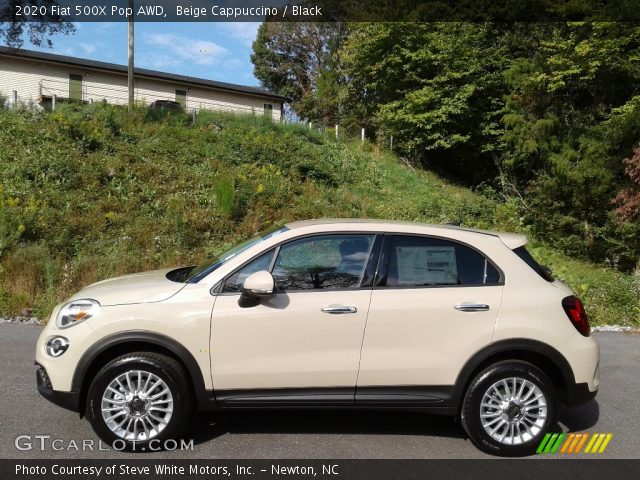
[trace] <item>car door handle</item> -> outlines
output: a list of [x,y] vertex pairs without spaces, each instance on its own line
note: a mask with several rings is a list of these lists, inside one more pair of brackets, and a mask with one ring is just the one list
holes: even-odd
[[357,308],[354,306],[332,305],[320,309],[325,313],[334,314],[348,314],[357,312]]
[[452,307],[456,310],[464,312],[469,312],[486,311],[490,310],[490,306],[486,304],[465,303],[459,304]]

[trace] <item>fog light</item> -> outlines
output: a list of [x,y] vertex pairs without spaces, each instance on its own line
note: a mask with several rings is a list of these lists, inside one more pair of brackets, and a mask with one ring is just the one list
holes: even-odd
[[56,336],[49,339],[46,344],[46,350],[47,354],[53,357],[59,357],[68,349],[69,345],[69,341],[64,337],[60,336]]

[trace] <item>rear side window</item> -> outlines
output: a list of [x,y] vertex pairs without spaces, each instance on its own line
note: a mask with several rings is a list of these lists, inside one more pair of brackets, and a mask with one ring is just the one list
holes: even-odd
[[513,250],[514,254],[515,253],[537,273],[544,279],[549,282],[553,282],[554,278],[551,272],[548,267],[543,266],[539,264],[527,250],[524,245]]
[[396,287],[419,287],[455,285],[485,285],[498,284],[500,280],[500,275],[496,268],[481,254],[473,249],[457,243],[442,239],[416,236],[391,236],[386,250],[387,266],[385,277],[380,279],[379,286]]

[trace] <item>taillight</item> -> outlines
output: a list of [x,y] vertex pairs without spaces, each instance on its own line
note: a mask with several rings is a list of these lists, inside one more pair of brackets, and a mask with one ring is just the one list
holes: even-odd
[[586,312],[580,299],[574,296],[567,296],[562,301],[562,305],[567,315],[572,323],[579,333],[586,337],[590,335],[590,328]]

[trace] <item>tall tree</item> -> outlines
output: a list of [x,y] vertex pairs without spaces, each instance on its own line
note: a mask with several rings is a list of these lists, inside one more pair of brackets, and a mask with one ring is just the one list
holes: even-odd
[[257,37],[253,44],[251,60],[254,65],[254,74],[261,82],[263,86],[290,99],[292,108],[299,117],[313,121],[328,124],[333,121],[339,110],[337,90],[339,83],[337,67],[339,49],[345,34],[344,26],[338,23],[266,22],[259,27]]
[[345,75],[349,79],[350,105],[352,111],[359,115],[363,124],[369,123],[385,135],[393,135],[400,150],[426,166],[444,171],[470,183],[477,183],[496,174],[494,156],[499,147],[498,142],[501,132],[499,119],[505,92],[501,71],[505,53],[497,40],[497,28],[483,24],[439,23],[377,23],[360,25],[354,28],[344,48]]
[[637,96],[640,92],[640,68],[635,60],[640,52],[640,30],[635,24],[574,22],[527,26],[526,35],[531,47],[520,53],[506,74],[509,90],[506,113],[504,117],[506,153],[502,158],[504,168],[521,187],[527,188],[528,208],[522,212],[533,233],[570,254],[608,262],[621,268],[633,268],[638,253],[637,242],[628,241],[631,230],[627,227],[622,228],[613,221],[611,201],[620,189],[623,176],[622,160],[640,135],[640,103]]
[[[637,221],[616,223],[611,200],[629,183],[624,177],[623,159],[640,136],[640,27],[632,23],[599,22],[482,24],[478,23],[415,23],[363,23],[353,27],[342,51],[342,71],[349,88],[347,109],[359,117],[359,122],[377,130],[378,134],[394,136],[396,148],[408,157],[469,185],[488,184],[519,206],[521,217],[532,233],[569,254],[609,263],[623,270],[633,268],[640,253],[640,225]],[[633,184],[621,196],[635,199]],[[627,211],[629,203],[617,205]]]
[[630,181],[630,185],[619,192],[614,201],[618,206],[616,213],[620,221],[623,221],[640,223],[640,146],[634,150],[632,156],[623,161],[626,166],[625,171]]
[[[51,6],[58,3],[54,0],[5,0],[0,3],[0,40],[9,46],[18,47],[23,46],[25,33],[31,45],[52,47],[51,36],[59,34],[69,34],[75,32],[75,27],[63,17],[51,13]],[[17,15],[20,10],[16,7],[24,7],[26,6],[39,8],[45,6],[47,14],[27,19],[24,15]]]

